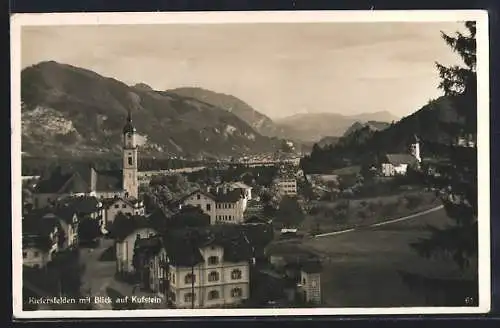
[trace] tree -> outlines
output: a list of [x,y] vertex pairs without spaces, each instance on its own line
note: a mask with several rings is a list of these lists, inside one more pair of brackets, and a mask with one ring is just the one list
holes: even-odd
[[171,228],[199,227],[207,226],[210,225],[210,216],[204,213],[200,208],[192,206],[184,206],[180,211],[170,218],[168,225]]
[[283,224],[285,226],[292,227],[296,227],[302,222],[304,218],[304,214],[301,207],[296,198],[288,197],[289,196],[284,196],[281,201],[278,209],[276,213],[276,221]]
[[98,220],[88,217],[84,217],[79,221],[78,228],[78,237],[81,244],[91,244],[95,242],[100,236],[100,229]]
[[[411,285],[426,286],[429,290],[440,289],[444,295],[444,299],[434,299],[433,302],[438,302],[444,305],[477,305],[478,283],[477,271],[478,243],[477,212],[478,193],[477,188],[477,150],[475,144],[471,147],[464,147],[455,142],[448,144],[439,144],[428,142],[422,146],[438,151],[449,159],[448,164],[441,167],[439,177],[429,176],[428,180],[432,186],[441,190],[443,195],[442,200],[447,214],[454,222],[443,228],[429,227],[430,235],[411,245],[421,256],[430,257],[437,254],[449,256],[463,272],[464,279],[449,281],[438,280],[406,274],[405,279]],[[477,130],[476,47],[475,35],[476,31],[476,23],[470,21],[465,23],[467,34],[458,32],[453,36],[442,33],[443,40],[461,57],[464,65],[447,67],[437,63],[437,67],[441,81],[439,86],[450,99],[454,108],[461,119],[454,122],[442,123],[455,140],[464,137],[476,140]]]

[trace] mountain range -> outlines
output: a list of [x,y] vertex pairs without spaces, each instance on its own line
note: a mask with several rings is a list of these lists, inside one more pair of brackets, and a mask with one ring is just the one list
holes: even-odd
[[121,131],[129,109],[139,135],[141,151],[149,156],[222,157],[277,151],[283,143],[283,139],[294,141],[299,150],[327,136],[341,136],[357,122],[361,124],[371,121],[391,121],[397,118],[387,112],[381,112],[347,116],[329,113],[296,115],[274,121],[237,97],[200,88],[186,87],[168,90],[155,90],[143,82],[130,86],[118,80],[102,76],[90,70],[48,60],[26,68],[21,71],[22,129],[22,152],[32,155],[43,156],[113,154],[118,155],[121,151]]
[[156,91],[144,84],[129,86],[115,79],[104,77],[92,71],[51,61],[41,63],[24,69],[21,73],[22,127],[22,152],[35,155],[50,154],[59,155],[107,153],[119,153],[121,149],[121,133],[128,110],[132,115],[134,124],[138,132],[142,152],[150,155],[185,156],[231,156],[237,154],[264,152],[271,152],[281,146],[280,140],[264,136],[255,131],[251,126],[234,114],[218,106],[190,97],[182,96],[175,92],[163,91]]
[[339,137],[343,135],[356,123],[363,124],[369,122],[390,122],[399,120],[399,118],[386,111],[367,113],[347,116],[334,113],[311,113],[299,114],[275,120],[276,124],[284,131],[280,136],[292,139],[304,141],[319,141],[325,137]]
[[328,172],[333,169],[351,165],[359,165],[370,163],[381,155],[389,153],[404,153],[409,154],[409,146],[415,135],[423,142],[421,146],[421,153],[423,157],[439,156],[433,150],[426,146],[430,143],[449,144],[455,141],[453,131],[449,131],[444,127],[462,122],[453,104],[453,98],[443,96],[429,102],[414,113],[403,118],[397,122],[382,129],[374,129],[373,124],[357,124],[354,130],[337,139],[331,147],[322,147],[317,143],[310,155],[305,157],[302,162],[303,167],[306,172]]

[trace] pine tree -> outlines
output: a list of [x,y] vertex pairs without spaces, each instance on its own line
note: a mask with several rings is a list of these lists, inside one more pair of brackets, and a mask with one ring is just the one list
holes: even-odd
[[[428,298],[430,305],[448,305],[452,306],[477,305],[478,283],[478,238],[477,215],[478,210],[477,173],[477,151],[475,143],[477,132],[476,43],[475,39],[476,29],[476,22],[465,22],[466,34],[458,32],[453,36],[442,33],[443,40],[461,57],[464,65],[447,67],[438,63],[436,64],[441,80],[439,87],[450,98],[459,118],[453,122],[443,123],[443,130],[450,134],[449,144],[426,141],[423,146],[429,151],[440,154],[447,159],[437,169],[438,175],[430,174],[425,178],[431,186],[440,190],[445,211],[453,223],[441,228],[429,226],[429,236],[411,245],[420,255],[429,258],[437,255],[450,257],[463,274],[461,279],[435,279],[412,274],[403,274],[409,285],[441,293],[438,298]],[[463,146],[458,140],[474,141]]]

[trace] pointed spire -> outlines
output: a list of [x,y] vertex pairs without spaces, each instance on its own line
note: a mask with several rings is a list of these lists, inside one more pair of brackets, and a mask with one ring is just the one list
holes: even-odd
[[132,122],[131,111],[129,107],[128,112],[127,119],[127,123],[131,123]]
[[123,129],[123,132],[124,134],[129,133],[135,133],[136,130],[132,123],[131,111],[129,107],[127,117],[127,122]]

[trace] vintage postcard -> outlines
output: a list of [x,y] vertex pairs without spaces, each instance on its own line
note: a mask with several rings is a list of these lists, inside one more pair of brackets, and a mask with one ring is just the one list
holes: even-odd
[[312,11],[308,12],[87,13],[46,14],[18,14],[11,16],[12,108],[13,309],[15,318],[147,317],[432,314],[487,313],[490,309],[489,102],[488,17],[486,11]]

